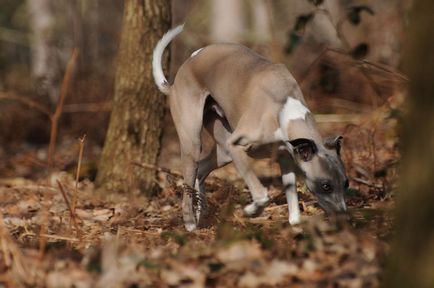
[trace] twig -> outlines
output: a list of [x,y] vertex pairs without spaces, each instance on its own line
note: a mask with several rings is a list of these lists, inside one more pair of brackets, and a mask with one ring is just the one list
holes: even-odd
[[141,163],[133,161],[132,164],[146,169],[151,169],[168,174],[172,175],[173,176],[182,177],[182,174],[178,172],[173,171],[167,168],[158,167],[158,166],[146,163]]
[[284,217],[282,217],[271,219],[258,218],[260,217],[256,218],[248,218],[244,221],[246,222],[254,224],[266,224],[280,222],[284,222],[288,221],[288,219]]
[[267,211],[270,211],[281,208],[284,208],[288,206],[288,204],[281,204],[283,205],[278,205],[267,207],[263,210]]
[[86,137],[85,133],[79,140],[79,146],[80,144],[79,153],[77,168],[76,173],[75,186],[72,203],[72,210],[75,214],[76,202],[77,204],[78,185],[81,167],[82,160],[84,147],[84,142]]
[[363,59],[365,60],[361,60],[362,63],[373,67],[378,69],[389,73],[401,79],[402,80],[407,82],[410,81],[408,77],[402,73],[395,71],[394,71],[376,63],[368,61],[369,60]]
[[[171,169],[159,167],[158,166],[146,163],[141,163],[133,161],[131,163],[142,168],[149,169],[153,169],[159,172],[162,172],[169,175],[174,176],[178,178],[183,178],[183,176],[180,172],[169,170]],[[215,176],[209,176],[208,175],[207,180],[213,180],[217,182],[225,182],[225,181]]]
[[243,219],[234,212],[233,215],[234,220],[240,224],[244,227],[246,227],[245,220]]
[[325,47],[311,63],[310,63],[305,71],[304,75],[299,78],[298,83],[301,85],[307,78],[310,74],[310,72],[312,69],[321,59],[331,48],[327,47]]
[[162,233],[161,232],[155,231],[149,231],[137,229],[131,228],[123,228],[123,231],[128,232],[143,234],[145,235],[158,236]]
[[46,107],[35,101],[25,96],[15,94],[14,92],[4,92],[0,91],[0,99],[11,100],[13,100],[38,111],[47,116],[51,121],[51,114],[50,110]]
[[373,188],[379,189],[383,189],[383,186],[381,185],[375,184],[367,180],[361,179],[362,178],[353,177],[352,180],[356,182],[367,186]]
[[30,35],[26,33],[24,33],[18,30],[6,28],[4,27],[0,27],[0,40],[2,41],[20,45],[27,47],[31,46],[29,45],[30,41],[29,42]]
[[78,217],[73,210],[68,199],[65,189],[62,183],[58,180],[56,180],[58,184],[59,188],[70,213],[70,217],[73,224],[76,230],[76,232],[78,235],[81,230],[80,230],[76,220]]
[[[74,238],[65,236],[55,235],[43,233],[39,233],[40,238],[41,236],[45,238],[57,240],[61,240],[73,242],[77,242],[81,240],[77,238]],[[26,232],[21,235],[20,234],[20,238],[28,236],[38,236],[38,235],[32,232]]]
[[110,112],[112,108],[112,103],[110,102],[102,102],[98,103],[80,103],[68,104],[64,105],[63,109],[63,113],[75,113],[92,112],[90,113],[99,112],[106,112],[104,111]]
[[45,254],[46,242],[47,242],[45,237],[41,235],[46,234],[48,229],[49,223],[48,214],[48,210],[46,198],[46,193],[44,193],[43,196],[43,203],[41,211],[42,217],[42,221],[39,232],[40,237],[39,240],[39,259],[41,260],[44,258]]
[[74,69],[78,56],[78,49],[74,48],[70,59],[67,65],[62,84],[60,93],[60,97],[56,107],[56,109],[51,119],[50,140],[48,151],[48,162],[50,166],[53,166],[54,162],[53,160],[55,151],[56,141],[58,129],[59,119],[62,113],[62,111],[66,97],[72,77]]

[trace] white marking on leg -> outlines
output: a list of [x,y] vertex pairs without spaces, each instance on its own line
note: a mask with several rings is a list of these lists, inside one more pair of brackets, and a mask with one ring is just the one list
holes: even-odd
[[194,188],[198,191],[200,191],[200,183],[198,179],[196,179],[195,182],[195,187]]
[[197,205],[195,213],[196,220],[196,224],[200,222],[203,215],[202,214],[206,213],[207,207],[206,208],[205,189],[203,181],[202,184],[197,178],[195,181],[195,188],[197,195]]
[[196,224],[189,223],[185,223],[184,225],[186,230],[189,232],[195,231],[194,230],[197,228]]
[[285,188],[285,194],[287,199],[289,216],[289,222],[291,225],[295,225],[300,223],[300,213],[297,193],[296,186],[296,180],[295,173],[291,172],[290,173],[284,174],[282,176],[282,181]]
[[282,133],[282,129],[280,127],[276,129],[273,134],[274,134],[275,140],[278,141],[283,141],[284,139],[284,137]]
[[201,52],[202,49],[205,49],[203,48],[201,48],[195,51],[191,54],[190,58],[192,58]]
[[[288,97],[287,100],[279,114],[280,134],[284,140],[288,140],[288,130],[289,121],[299,119],[305,119],[306,115],[310,110],[305,106],[297,99],[291,98],[293,97]],[[275,134],[276,136],[276,131]]]
[[267,205],[269,201],[269,197],[267,196],[263,197],[263,198],[255,200],[250,204],[246,205],[244,208],[244,213],[249,216],[250,216],[254,215],[258,213],[258,209],[262,209]]

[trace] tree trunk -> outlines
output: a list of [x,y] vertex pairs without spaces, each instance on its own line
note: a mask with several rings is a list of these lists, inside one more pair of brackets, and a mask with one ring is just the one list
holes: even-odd
[[221,42],[232,42],[237,43],[241,41],[243,35],[242,34],[244,31],[244,21],[243,0],[212,0],[211,30],[212,41],[216,43]]
[[29,11],[31,27],[33,35],[31,43],[32,59],[32,75],[35,80],[36,86],[36,91],[38,95],[44,98],[43,102],[48,102],[52,105],[56,105],[59,95],[60,79],[58,75],[60,74],[60,65],[59,60],[56,55],[55,36],[55,17],[49,0],[27,0],[27,6]]
[[271,19],[269,19],[269,14],[267,6],[267,2],[263,0],[254,0],[251,4],[253,23],[253,27],[255,38],[255,40],[262,44],[262,43],[266,43],[270,41],[271,37],[270,33],[271,31]]
[[434,2],[430,0],[413,1],[413,9],[410,20],[410,27],[406,36],[407,44],[406,55],[404,59],[404,65],[411,79],[408,100],[409,113],[404,123],[403,148],[403,163],[400,178],[400,184],[397,197],[397,214],[396,223],[397,231],[384,287],[434,287],[434,179],[433,175],[434,167],[434,98],[434,82],[432,78],[434,71],[434,38],[429,36],[432,32],[432,18],[434,11]]
[[[154,165],[156,163],[159,150],[165,99],[155,86],[152,76],[152,69],[151,65],[153,49],[164,33],[169,29],[171,16],[170,0],[126,0],[124,6],[124,18],[115,79],[115,90],[111,117],[97,177],[97,185],[112,191],[124,192],[133,190],[138,188],[148,194],[152,193],[154,187],[156,171],[139,167],[132,163],[139,162]],[[165,65],[167,71],[168,62],[166,58]]]

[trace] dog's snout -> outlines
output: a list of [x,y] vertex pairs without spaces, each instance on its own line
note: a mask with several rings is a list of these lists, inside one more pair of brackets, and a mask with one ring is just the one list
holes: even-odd
[[339,213],[345,213],[347,212],[347,208],[346,204],[344,200],[342,200],[338,203],[337,208],[338,208],[337,211]]
[[324,199],[319,198],[319,203],[321,207],[325,210],[327,214],[345,214],[347,211],[347,207],[345,202],[343,198],[337,197],[332,197],[334,198]]

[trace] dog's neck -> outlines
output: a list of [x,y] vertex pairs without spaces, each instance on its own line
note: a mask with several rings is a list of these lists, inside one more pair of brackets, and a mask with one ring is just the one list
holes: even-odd
[[322,142],[322,138],[318,131],[317,127],[312,114],[308,108],[298,99],[289,96],[286,102],[279,113],[279,128],[275,131],[276,139],[284,141],[289,141],[294,139],[301,138],[311,139],[318,144]]

